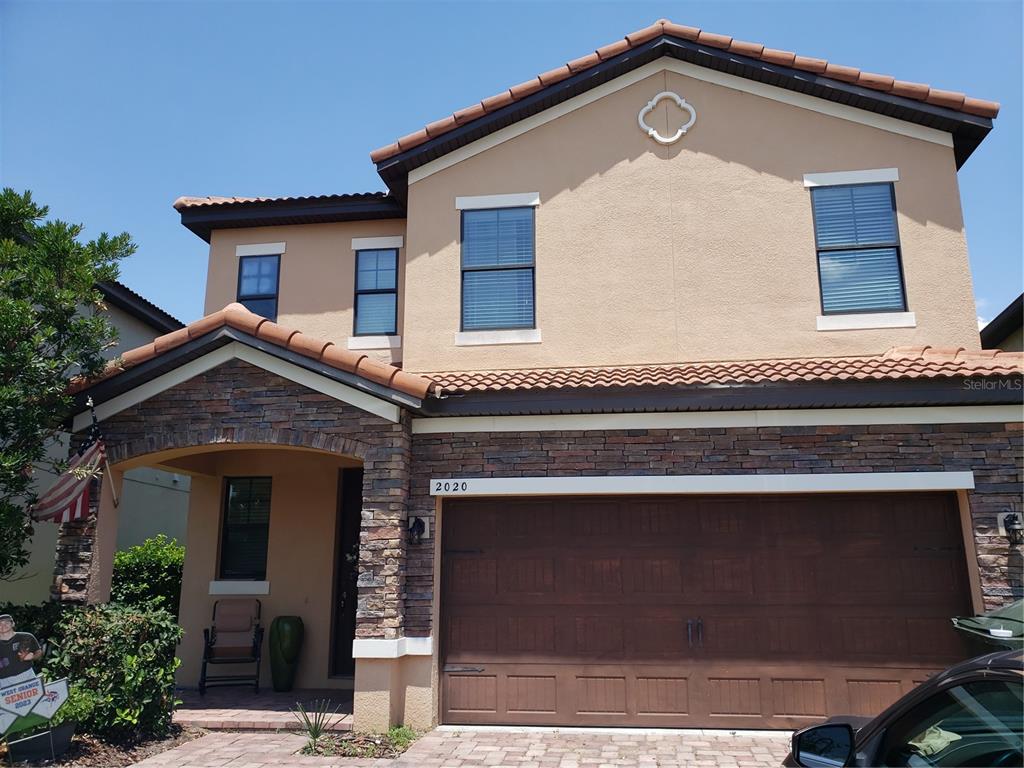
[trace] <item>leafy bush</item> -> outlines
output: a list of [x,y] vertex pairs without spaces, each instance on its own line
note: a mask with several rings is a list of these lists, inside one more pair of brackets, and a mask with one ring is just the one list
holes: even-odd
[[59,646],[51,651],[47,672],[49,678],[68,677],[70,681],[95,695],[94,707],[86,720],[81,722],[81,730],[100,736],[122,739],[138,735],[164,736],[169,730],[174,706],[174,674],[179,662],[175,657],[175,648],[183,632],[169,611],[152,605],[132,606],[109,604],[69,612],[61,625],[63,639]]
[[111,601],[131,605],[142,605],[153,601],[177,616],[179,606],[184,558],[184,547],[161,534],[140,544],[115,554],[111,593]]

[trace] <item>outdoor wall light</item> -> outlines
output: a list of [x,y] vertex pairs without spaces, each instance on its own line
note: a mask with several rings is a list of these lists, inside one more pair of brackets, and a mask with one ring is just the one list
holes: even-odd
[[1008,512],[1003,518],[1003,525],[1008,543],[1013,547],[1019,546],[1024,543],[1024,525],[1019,514],[1015,512]]
[[413,517],[409,523],[408,531],[410,538],[411,544],[420,544],[426,528],[424,520],[419,517]]

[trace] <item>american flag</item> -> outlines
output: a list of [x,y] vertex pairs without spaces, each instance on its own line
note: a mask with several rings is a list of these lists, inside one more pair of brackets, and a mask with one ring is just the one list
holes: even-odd
[[[105,448],[102,440],[96,440],[90,444],[86,450],[74,459],[66,471],[57,481],[38,501],[33,508],[33,518],[38,521],[51,520],[55,522],[68,522],[83,518],[88,515],[91,483],[97,469],[105,463]],[[80,468],[88,472],[75,472]]]

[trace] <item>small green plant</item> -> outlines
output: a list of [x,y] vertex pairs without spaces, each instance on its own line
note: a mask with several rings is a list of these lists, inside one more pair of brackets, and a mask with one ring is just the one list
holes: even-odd
[[385,734],[350,732],[332,732],[321,735],[315,743],[311,741],[301,750],[301,754],[332,757],[388,759],[397,757],[407,750],[418,734],[410,728],[403,726],[394,726]]
[[393,726],[388,733],[388,738],[393,748],[400,752],[404,752],[417,737],[417,733],[412,729],[406,726]]
[[56,713],[50,722],[50,726],[54,727],[65,722],[86,723],[90,721],[97,707],[101,703],[99,698],[95,693],[80,685],[72,684],[68,693],[68,698]]
[[343,716],[338,714],[338,708],[331,710],[331,701],[326,699],[312,701],[309,710],[300,702],[296,702],[296,709],[291,711],[305,731],[308,739],[308,749],[315,753],[319,740],[339,723]]
[[111,588],[111,601],[128,605],[142,605],[152,602],[169,611],[177,617],[179,607],[185,549],[174,539],[169,539],[162,533],[155,537],[148,539],[141,544],[116,553]]

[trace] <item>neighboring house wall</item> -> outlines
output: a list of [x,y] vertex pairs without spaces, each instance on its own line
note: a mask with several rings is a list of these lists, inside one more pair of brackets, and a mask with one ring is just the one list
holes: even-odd
[[1006,351],[1024,351],[1024,329],[1018,328],[1004,339],[1000,344],[1000,348]]
[[[879,353],[894,345],[941,343],[977,348],[977,327],[952,147],[886,131],[672,73],[659,73],[446,168],[449,156],[434,162],[443,169],[409,184],[404,367],[412,372]],[[909,310],[916,314],[917,328],[818,332],[815,319],[821,314],[810,196],[803,179],[806,173],[898,167],[895,188]],[[536,216],[536,318],[543,340],[539,345],[457,347],[453,342],[460,325],[460,222],[456,196],[539,192]],[[678,143],[667,147],[656,144],[637,127],[637,112],[661,90],[674,90],[695,106],[697,123]],[[684,114],[664,100],[655,112],[662,132],[681,123]]]
[[[237,298],[239,256],[236,249],[241,245],[285,243],[285,251],[281,256],[277,322],[284,326],[302,330],[306,334],[345,345],[353,334],[355,258],[352,242],[353,238],[404,236],[405,221],[390,219],[358,222],[216,230],[211,240],[204,313],[216,312]],[[399,248],[398,336],[402,334],[405,248]],[[402,349],[376,354],[384,360],[396,362],[402,359]]]
[[[148,468],[142,468],[126,472],[122,489],[121,506],[123,510],[119,516],[117,549],[122,550],[138,545],[158,534],[163,534],[185,544],[191,480],[189,476]],[[49,577],[52,582],[52,572]]]

